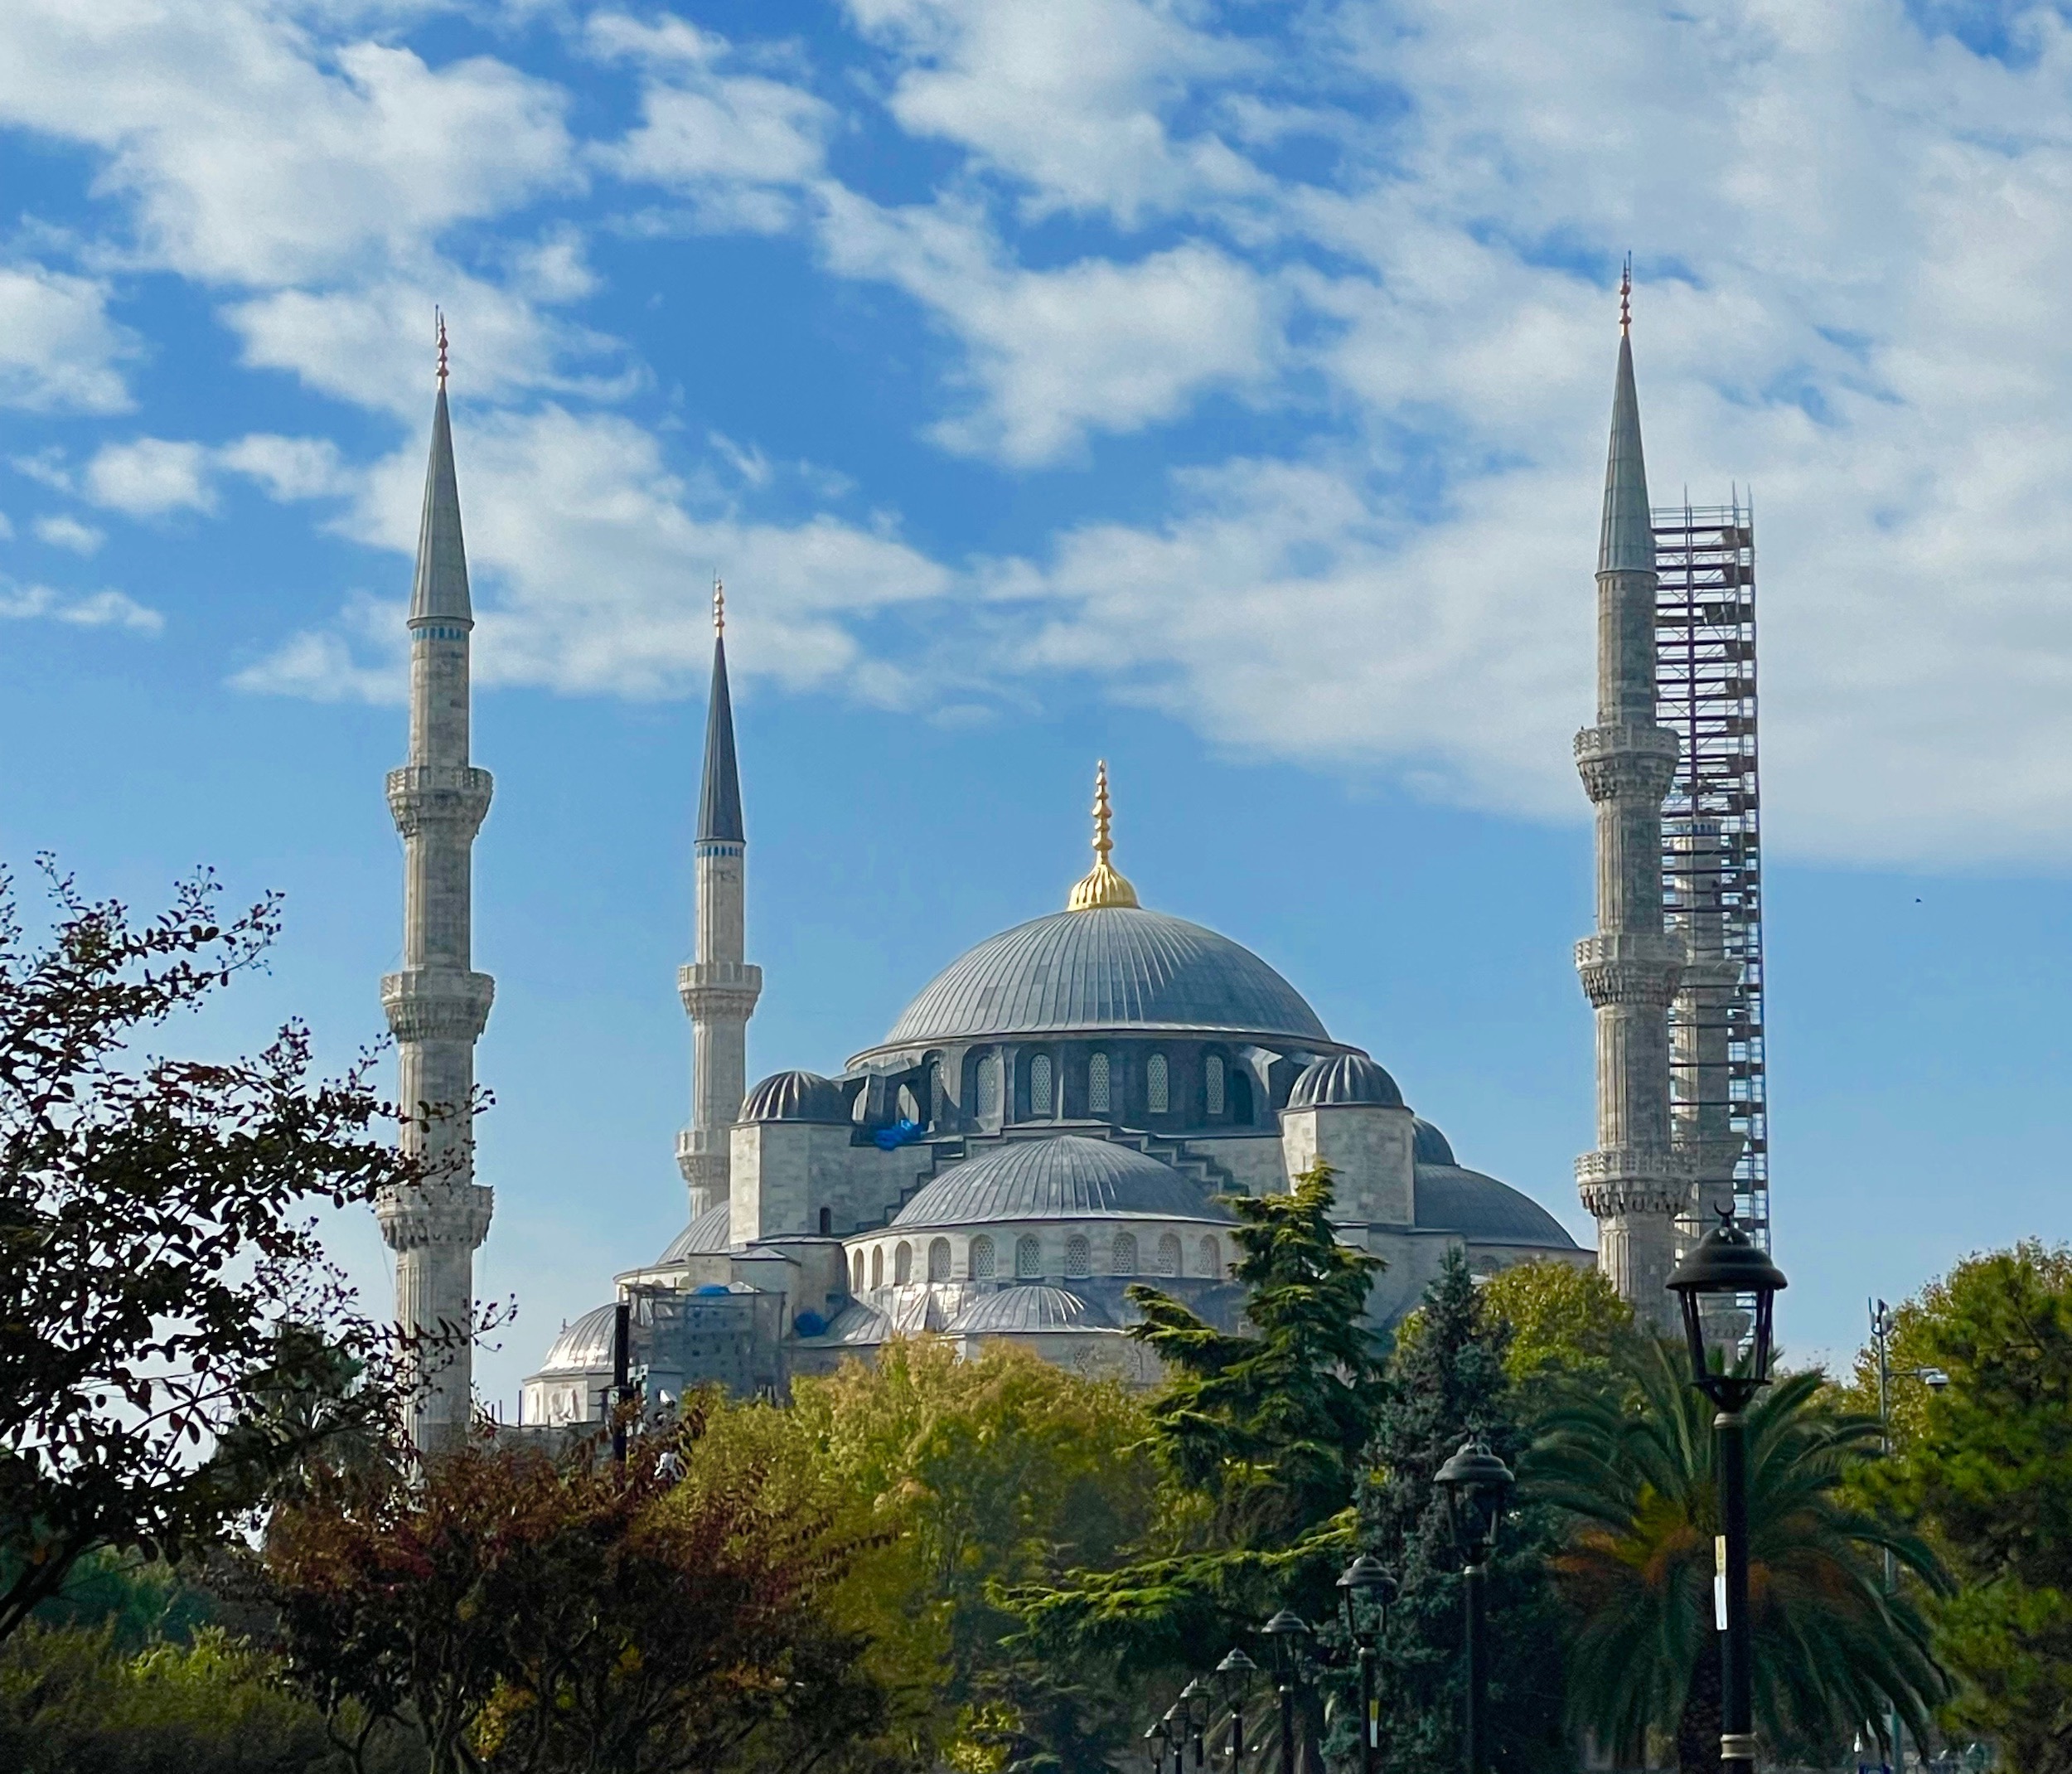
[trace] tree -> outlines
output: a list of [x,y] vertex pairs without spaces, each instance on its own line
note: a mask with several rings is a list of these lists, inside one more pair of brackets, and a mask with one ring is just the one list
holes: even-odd
[[[279,929],[275,899],[225,920],[209,876],[180,884],[165,912],[140,922],[114,900],[90,904],[47,865],[54,926],[40,945],[27,938],[10,881],[0,874],[0,1641],[61,1587],[75,1562],[99,1547],[169,1559],[216,1540],[254,1510],[272,1476],[338,1425],[335,1412],[293,1427],[267,1403],[302,1386],[312,1355],[327,1363],[342,1342],[361,1364],[380,1360],[380,1344],[325,1258],[307,1217],[315,1205],[365,1203],[404,1172],[390,1142],[393,1113],[366,1088],[365,1065],[339,1081],[313,1078],[307,1030],[291,1025],[259,1056],[215,1063],[137,1055],[134,1044],[204,1001],[258,960]],[[379,1408],[380,1389],[366,1386],[348,1410]]]
[[[1384,1764],[1399,1774],[1448,1774],[1460,1763],[1464,1601],[1460,1557],[1435,1473],[1469,1437],[1479,1436],[1516,1470],[1527,1440],[1509,1369],[1516,1349],[1511,1322],[1490,1311],[1488,1297],[1459,1248],[1450,1251],[1415,1316],[1403,1326],[1388,1374],[1388,1391],[1365,1456],[1370,1472],[1360,1500],[1359,1544],[1388,1568],[1398,1585],[1382,1647]],[[1496,1768],[1522,1771],[1565,1765],[1568,1753],[1559,1733],[1561,1641],[1543,1566],[1554,1538],[1551,1514],[1522,1495],[1506,1523],[1489,1576],[1489,1753]]]
[[1514,1384],[1537,1390],[1537,1383],[1557,1376],[1610,1374],[1634,1364],[1640,1341],[1633,1309],[1600,1269],[1545,1259],[1518,1264],[1491,1277],[1479,1287],[1483,1314],[1490,1323],[1506,1326],[1505,1370]]
[[[1717,1767],[1721,1675],[1711,1606],[1715,1538],[1721,1528],[1710,1403],[1692,1386],[1677,1348],[1651,1343],[1628,1397],[1605,1388],[1584,1389],[1549,1418],[1527,1468],[1533,1488],[1574,1524],[1554,1566],[1573,1620],[1568,1640],[1570,1721],[1617,1752],[1639,1752],[1650,1733],[1673,1735],[1679,1766],[1689,1774]],[[1923,1616],[1909,1599],[1885,1594],[1878,1559],[1886,1549],[1931,1587],[1945,1581],[1931,1550],[1914,1534],[1847,1500],[1846,1484],[1880,1446],[1876,1419],[1836,1411],[1823,1401],[1823,1375],[1812,1370],[1779,1379],[1747,1409],[1751,1616],[1757,1721],[1776,1751],[1822,1763],[1842,1755],[1857,1728],[1895,1705],[1917,1733],[1949,1691]]]
[[[1892,1359],[1896,1369],[1940,1368],[1949,1383],[1939,1391],[1905,1374],[1894,1384],[1892,1423],[1895,1456],[1889,1471],[1873,1474],[1872,1492],[1920,1515],[1947,1553],[1959,1581],[1950,1596],[1930,1598],[1938,1651],[1963,1684],[1950,1713],[1954,1723],[1996,1737],[2021,1774],[2064,1774],[2072,1767],[2072,1250],[2026,1241],[2011,1249],[1970,1258],[1896,1312]],[[1857,1397],[1875,1398],[1875,1366],[1868,1351],[1858,1362]]]

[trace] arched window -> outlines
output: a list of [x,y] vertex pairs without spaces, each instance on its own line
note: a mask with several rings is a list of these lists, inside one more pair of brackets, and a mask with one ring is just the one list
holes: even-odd
[[894,1281],[896,1285],[904,1285],[911,1282],[913,1276],[913,1251],[910,1244],[903,1241],[897,1245],[894,1254]]
[[946,1097],[942,1065],[940,1060],[931,1061],[928,1071],[929,1118],[931,1126],[938,1125],[943,1121],[946,1106]]
[[1111,1273],[1118,1276],[1130,1276],[1137,1273],[1138,1262],[1137,1243],[1133,1234],[1125,1232],[1116,1234],[1111,1248]]
[[1000,1103],[1001,1063],[998,1054],[988,1054],[980,1060],[978,1073],[978,1086],[980,1117],[991,1117],[999,1114]]
[[817,1222],[819,1235],[822,1237],[831,1236],[831,1208],[823,1205],[818,1210]]
[[1088,1108],[1090,1113],[1106,1114],[1111,1111],[1111,1076],[1109,1055],[1105,1052],[1096,1052],[1090,1057],[1088,1077]]
[[874,1288],[881,1287],[884,1284],[884,1247],[874,1247],[871,1255],[870,1277],[871,1285]]
[[1026,1234],[1018,1238],[1015,1248],[1015,1273],[1018,1279],[1029,1280],[1040,1279],[1043,1274],[1041,1243],[1039,1238],[1032,1234]]
[[1181,1273],[1182,1260],[1181,1241],[1177,1234],[1169,1233],[1161,1236],[1158,1243],[1156,1273],[1164,1277],[1177,1277]]
[[981,1235],[973,1239],[970,1248],[970,1275],[974,1280],[991,1280],[995,1272],[995,1247],[990,1237]]
[[1066,1248],[1065,1273],[1067,1278],[1085,1278],[1091,1275],[1091,1249],[1089,1241],[1085,1236],[1076,1234],[1068,1238]]
[[1217,1280],[1224,1279],[1218,1240],[1214,1236],[1204,1236],[1200,1242],[1198,1254],[1200,1272],[1205,1277]]
[[1154,1114],[1164,1114],[1169,1111],[1169,1069],[1164,1054],[1155,1053],[1149,1057],[1146,1067],[1146,1088],[1148,1112]]
[[1212,1118],[1220,1118],[1225,1112],[1225,1063],[1220,1056],[1212,1054],[1206,1059],[1204,1068],[1205,1105],[1207,1115]]
[[1029,1074],[1029,1111],[1032,1117],[1048,1117],[1053,1112],[1053,1067],[1049,1054],[1039,1053],[1031,1059]]
[[854,1253],[851,1264],[852,1281],[852,1293],[859,1294],[864,1291],[865,1268],[864,1253],[859,1250]]
[[948,1281],[951,1276],[951,1251],[950,1243],[946,1238],[938,1238],[931,1241],[927,1253],[927,1278],[931,1282]]
[[913,1090],[909,1085],[903,1083],[897,1093],[896,1107],[898,1118],[918,1123],[920,1118],[920,1106]]
[[1232,1120],[1237,1124],[1249,1126],[1253,1122],[1253,1098],[1251,1081],[1245,1070],[1239,1067],[1230,1074],[1229,1088]]

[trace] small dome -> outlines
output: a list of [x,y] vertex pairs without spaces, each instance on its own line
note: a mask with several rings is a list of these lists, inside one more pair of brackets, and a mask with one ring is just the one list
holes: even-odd
[[543,1374],[608,1371],[612,1368],[617,1305],[609,1304],[590,1311],[564,1327],[550,1347],[540,1371]]
[[1014,1142],[953,1167],[922,1189],[893,1218],[893,1226],[932,1228],[1029,1219],[1046,1220],[1116,1217],[1143,1217],[1227,1222],[1231,1215],[1172,1167],[1125,1145],[1073,1135],[1058,1135]]
[[1049,1285],[1018,1285],[1001,1288],[975,1301],[949,1326],[950,1335],[975,1335],[1113,1329],[1111,1321],[1088,1301],[1068,1290]]
[[743,1102],[739,1119],[745,1122],[797,1122],[820,1123],[845,1123],[851,1118],[839,1086],[825,1077],[804,1070],[789,1070],[773,1074],[753,1086]]
[[1403,1099],[1395,1081],[1382,1066],[1363,1054],[1348,1053],[1329,1056],[1314,1062],[1296,1078],[1286,1105],[1291,1110],[1327,1106],[1372,1106],[1403,1107]]
[[1576,1241],[1551,1214],[1518,1190],[1487,1175],[1452,1165],[1434,1166],[1419,1163],[1416,1180],[1416,1224],[1421,1229],[1455,1232],[1470,1243],[1577,1250]]
[[729,1247],[731,1224],[731,1206],[724,1200],[702,1211],[675,1238],[657,1260],[656,1267],[675,1264],[692,1255],[724,1253]]
[[1454,1166],[1457,1161],[1449,1141],[1436,1126],[1421,1118],[1416,1118],[1413,1124],[1413,1152],[1415,1165]]

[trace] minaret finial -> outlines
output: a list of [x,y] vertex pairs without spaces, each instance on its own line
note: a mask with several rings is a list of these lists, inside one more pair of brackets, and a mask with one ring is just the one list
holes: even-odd
[[445,387],[448,375],[448,332],[442,310],[435,306],[435,322],[438,357],[437,371],[438,382],[442,390]]
[[1624,258],[1620,290],[1620,322],[1622,336],[1630,336],[1630,308],[1632,256],[1629,251]]
[[713,620],[716,637],[724,637],[725,621],[725,612],[724,584],[719,576],[715,573],[713,593]]
[[1135,908],[1140,904],[1132,885],[1114,870],[1109,860],[1113,847],[1111,835],[1111,808],[1104,759],[1097,762],[1095,798],[1093,805],[1095,868],[1074,886],[1068,902],[1068,909],[1074,911],[1115,907]]

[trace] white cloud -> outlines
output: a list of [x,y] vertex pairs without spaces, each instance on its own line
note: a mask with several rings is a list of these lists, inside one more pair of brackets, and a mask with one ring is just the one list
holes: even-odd
[[69,515],[57,514],[37,518],[32,526],[36,536],[47,545],[65,549],[85,556],[94,554],[105,540],[104,532]]
[[163,631],[164,620],[160,613],[143,605],[120,591],[109,589],[87,594],[66,594],[41,584],[23,585],[0,579],[0,619],[48,619],[74,626],[90,628],[114,627],[139,634],[155,635]]
[[131,400],[117,364],[136,353],[135,341],[106,312],[110,291],[105,283],[27,264],[0,266],[0,405],[41,412],[109,413],[127,410]]
[[349,491],[356,481],[344,466],[336,445],[328,439],[254,433],[215,452],[214,459],[220,466],[256,480],[273,499],[282,502],[314,498]]
[[127,444],[104,445],[87,466],[84,479],[84,495],[97,506],[121,511],[133,516],[163,515],[181,509],[211,510],[215,497],[208,480],[209,454],[200,444],[147,437]]

